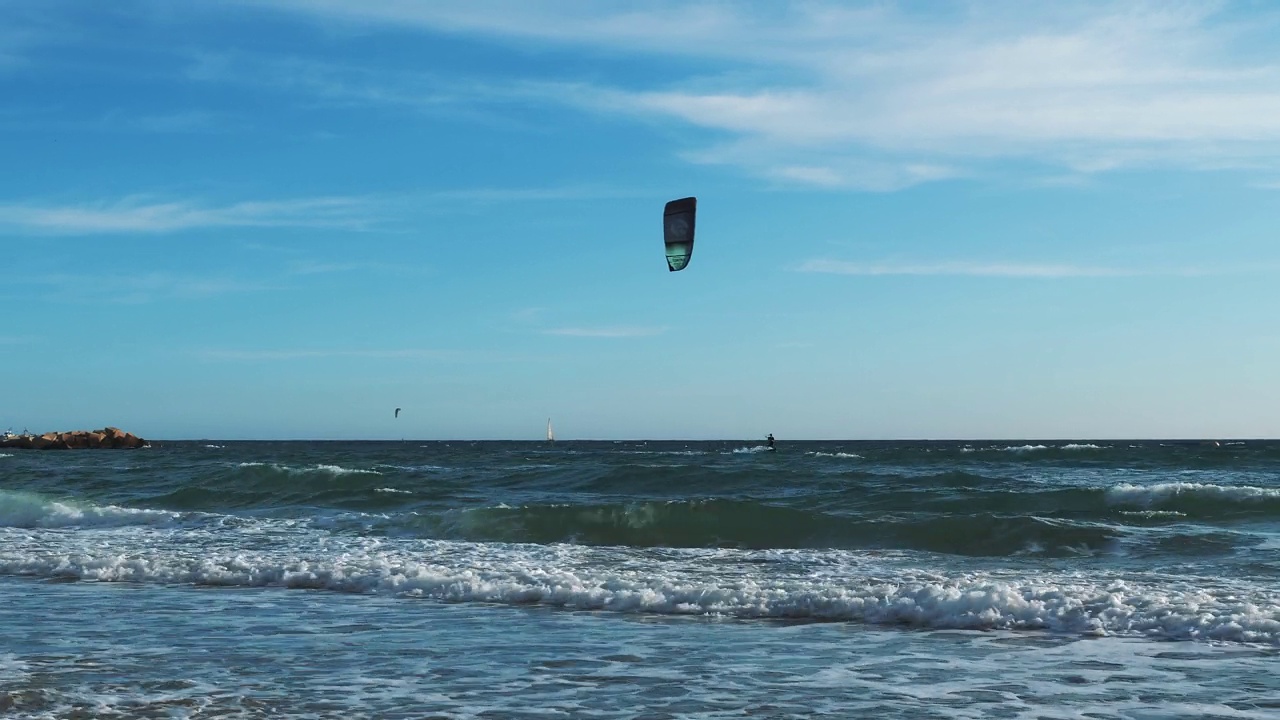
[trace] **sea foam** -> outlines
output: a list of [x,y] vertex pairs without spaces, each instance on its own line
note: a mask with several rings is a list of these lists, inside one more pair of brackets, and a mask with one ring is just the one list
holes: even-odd
[[1005,452],[1023,453],[1048,449],[1048,446],[1041,444],[1034,445],[1026,444],[1027,445],[1013,446],[1008,446],[1000,449]]
[[1150,485],[1118,484],[1107,489],[1107,497],[1112,503],[1150,505],[1180,497],[1191,497],[1241,502],[1256,502],[1280,499],[1280,488],[1267,488],[1252,486],[1232,486],[1202,483],[1180,482],[1167,482]]
[[[381,594],[449,602],[547,605],[572,609],[644,614],[717,616],[745,619],[784,618],[915,626],[925,628],[1037,630],[1076,634],[1135,636],[1280,644],[1280,593],[1255,586],[1229,586],[1218,580],[1201,588],[1187,578],[1108,579],[1066,574],[946,573],[872,566],[847,553],[838,565],[815,564],[812,570],[771,574],[746,555],[727,551],[664,552],[662,557],[638,556],[632,550],[426,541],[395,546],[366,537],[342,548],[300,547],[288,552],[229,551],[198,556],[154,550],[142,543],[132,547],[53,549],[39,543],[0,552],[0,573],[88,580],[172,583],[218,586],[295,588]],[[705,555],[715,552],[734,572],[708,574]],[[613,554],[611,563],[602,566],[600,556]]]
[[351,468],[330,464],[319,464],[311,466],[299,467],[275,463],[251,462],[241,462],[236,465],[241,468],[251,468],[264,467],[291,475],[320,474],[334,476],[357,474],[381,475],[381,473],[375,470]]

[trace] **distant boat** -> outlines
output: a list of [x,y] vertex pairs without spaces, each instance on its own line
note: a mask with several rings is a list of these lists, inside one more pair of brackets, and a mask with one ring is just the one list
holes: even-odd
[[555,442],[554,432],[552,427],[552,423],[550,418],[548,418],[547,425],[547,442]]

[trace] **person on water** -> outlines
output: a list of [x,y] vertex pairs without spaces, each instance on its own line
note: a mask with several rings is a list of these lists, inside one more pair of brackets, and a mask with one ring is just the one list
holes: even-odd
[[767,445],[770,450],[775,450],[775,441],[774,437],[771,432],[767,437]]

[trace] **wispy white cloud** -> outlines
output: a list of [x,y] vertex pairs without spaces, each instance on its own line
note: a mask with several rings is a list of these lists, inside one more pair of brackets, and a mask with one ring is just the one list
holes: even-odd
[[537,4],[513,0],[484,0],[462,4],[407,2],[403,0],[371,0],[357,4],[334,0],[236,0],[237,4],[277,11],[302,13],[318,20],[348,26],[354,23],[402,28],[416,28],[447,33],[494,35],[540,41],[698,54],[710,51],[711,47],[689,47],[710,40],[723,35],[738,36],[754,27],[763,30],[760,24],[745,19],[720,3],[659,1],[640,5],[614,5],[606,7],[590,0],[554,0]]
[[193,201],[155,202],[142,197],[132,197],[117,201],[80,204],[62,204],[16,203],[0,204],[0,228],[29,232],[63,235],[126,233],[162,233],[205,228],[250,227],[316,227],[360,230],[370,228],[378,219],[375,201],[369,198],[351,197],[326,197],[273,201],[248,201],[222,205],[201,204]]
[[244,127],[243,121],[204,110],[193,109],[166,113],[134,115],[117,110],[109,112],[97,122],[97,126],[104,130],[132,131],[159,134],[184,133],[208,133],[221,132]]
[[1142,167],[1276,169],[1280,164],[1280,46],[1271,41],[1280,25],[1280,9],[1253,5],[1248,18],[1219,3],[932,3],[921,9],[896,4],[663,2],[621,5],[567,0],[534,4],[507,0],[453,4],[373,0],[354,4],[332,0],[283,0],[248,3],[332,23],[351,23],[604,49],[610,52],[712,59],[681,75],[655,73],[650,84],[565,81],[490,89],[622,116],[668,120],[715,132],[723,138],[689,159],[732,164],[775,180],[816,186],[888,189],[944,178],[992,172],[992,164],[1010,160],[1039,167],[1049,176]]
[[[339,196],[233,202],[221,204],[189,199],[163,201],[140,195],[94,202],[60,203],[35,201],[0,203],[0,231],[53,235],[78,235],[136,233],[165,233],[214,228],[293,227],[340,229],[361,231],[389,228],[392,221],[423,213],[446,213],[462,208],[469,209],[507,203],[556,202],[615,197],[628,197],[641,194],[638,190],[606,186],[485,187],[413,191],[393,195]],[[413,273],[422,270],[367,262],[331,264],[317,262],[297,264],[292,270],[298,275],[361,269],[379,269]],[[269,249],[265,244],[245,245],[254,249]]]
[[[521,113],[511,112],[511,105],[541,100],[538,95],[509,82],[491,83],[451,72],[437,74],[426,71],[374,65],[362,65],[355,61],[343,63],[303,56],[280,56],[235,51],[197,54],[187,70],[186,79],[196,82],[245,85],[298,96],[311,106],[353,108],[370,106],[398,108],[408,112],[435,117],[445,117],[479,126],[508,128],[528,126]],[[336,135],[323,130],[309,137],[313,140],[332,140]]]
[[548,308],[531,306],[518,309],[512,312],[509,318],[518,325],[513,330],[521,333],[534,332],[546,335],[565,337],[594,338],[625,338],[655,336],[666,332],[667,327],[620,325],[594,326],[550,326],[547,317],[550,313]]
[[26,54],[29,49],[40,44],[50,33],[49,29],[41,27],[32,16],[39,12],[35,7],[22,7],[15,3],[8,6],[0,6],[0,73],[26,66],[27,62]]
[[513,188],[474,188],[436,191],[429,194],[430,199],[441,201],[464,201],[478,204],[535,201],[565,201],[632,197],[645,194],[638,190],[611,186],[603,184],[592,185]]
[[161,135],[180,134],[208,134],[242,130],[249,126],[244,120],[229,115],[194,109],[161,113],[143,114],[117,109],[95,114],[89,113],[80,117],[67,117],[65,108],[54,106],[27,105],[7,107],[0,111],[0,121],[6,129],[77,132],[132,133]]
[[265,292],[290,289],[287,278],[330,273],[369,272],[399,275],[415,275],[432,272],[429,268],[369,262],[348,264],[301,261],[283,269],[276,278],[247,278],[210,275],[206,276],[165,272],[77,274],[57,273],[16,277],[0,280],[12,287],[23,286],[35,288],[42,297],[52,301],[127,304],[143,304],[151,302],[174,300],[197,300],[237,294]]
[[311,259],[298,261],[288,265],[287,274],[304,276],[360,272],[400,275],[420,275],[432,273],[432,269],[424,266],[417,266],[380,262],[329,262]]
[[1045,263],[955,261],[923,263],[882,262],[858,262],[830,259],[809,259],[795,268],[799,272],[865,276],[956,276],[1022,278],[1090,278],[1152,276],[1192,276],[1230,273],[1238,270],[1219,268],[1158,268],[1138,269],[1088,265]]
[[453,98],[446,79],[424,74],[337,63],[304,57],[268,56],[239,52],[197,53],[186,72],[187,79],[206,82],[234,82],[292,90],[340,104],[364,102],[415,106],[424,109],[449,105]]
[[386,359],[449,359],[458,357],[457,351],[415,348],[393,349],[204,349],[195,352],[200,358],[212,361],[277,361],[340,358]]
[[523,307],[512,312],[511,317],[515,321],[523,323],[530,323],[538,321],[546,311],[546,308],[540,307]]
[[903,264],[863,263],[824,259],[808,260],[796,269],[801,272],[853,275],[931,275],[1036,278],[1092,277],[1110,277],[1137,274],[1111,268],[1086,266],[1043,264],[948,262],[932,264]]
[[176,299],[201,299],[225,295],[276,289],[276,286],[264,282],[222,277],[209,277],[153,272],[135,275],[121,274],[54,274],[16,278],[9,282],[43,287],[43,294],[47,299],[71,302],[103,302],[123,304],[141,304],[156,301]]
[[665,327],[657,327],[615,326],[611,327],[570,327],[547,329],[542,332],[550,335],[580,337],[607,338],[639,337],[659,335],[666,331]]

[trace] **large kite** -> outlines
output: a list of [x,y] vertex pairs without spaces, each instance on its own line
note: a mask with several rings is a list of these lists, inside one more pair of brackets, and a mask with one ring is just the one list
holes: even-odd
[[684,269],[688,264],[692,254],[695,229],[696,197],[690,197],[667,202],[664,212],[664,243],[669,270],[673,272]]

